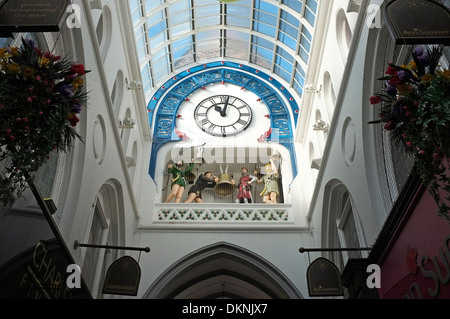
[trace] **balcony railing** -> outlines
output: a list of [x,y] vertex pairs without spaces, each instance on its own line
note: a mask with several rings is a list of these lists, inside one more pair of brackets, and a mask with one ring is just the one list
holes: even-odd
[[294,222],[291,204],[241,204],[217,203],[213,204],[207,203],[198,204],[190,203],[163,203],[161,204],[156,204],[153,219],[154,224],[176,223],[189,224],[202,224],[206,225],[210,224],[231,225],[245,224],[258,225],[292,225]]

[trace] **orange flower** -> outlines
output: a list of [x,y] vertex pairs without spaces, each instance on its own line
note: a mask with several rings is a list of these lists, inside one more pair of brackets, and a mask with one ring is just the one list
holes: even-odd
[[50,64],[51,60],[45,57],[41,56],[39,59],[39,65],[42,66],[48,66]]
[[11,64],[7,64],[6,69],[7,67],[7,70],[11,73],[18,73],[20,72],[20,68],[19,64],[15,63],[9,63]]
[[27,68],[23,71],[23,77],[26,81],[27,80],[33,77],[34,75],[34,69],[29,67]]
[[437,71],[437,72],[441,77],[446,79],[450,79],[450,70],[446,69],[442,70],[444,71]]
[[403,95],[407,95],[409,93],[413,90],[413,87],[410,85],[406,83],[404,83],[397,86],[397,87],[399,94]]
[[9,60],[9,58],[13,56],[6,48],[0,48],[0,58],[1,58],[7,61]]
[[19,48],[17,47],[11,47],[8,49],[10,49],[13,56],[15,56],[19,55]]
[[423,81],[421,82],[428,83],[432,80],[432,76],[431,75],[427,73],[428,74],[423,75],[421,79]]
[[77,91],[78,91],[81,86],[83,86],[83,79],[79,76],[77,76],[73,81],[71,84],[74,90]]

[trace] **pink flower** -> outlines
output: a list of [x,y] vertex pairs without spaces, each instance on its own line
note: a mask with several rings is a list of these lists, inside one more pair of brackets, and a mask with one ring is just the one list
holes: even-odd
[[28,97],[27,100],[27,101],[31,103],[32,101],[32,97]]
[[421,151],[420,149],[419,154],[424,155],[426,154],[426,151],[422,150]]
[[413,146],[412,145],[412,143],[410,142],[406,142],[406,146],[409,147]]

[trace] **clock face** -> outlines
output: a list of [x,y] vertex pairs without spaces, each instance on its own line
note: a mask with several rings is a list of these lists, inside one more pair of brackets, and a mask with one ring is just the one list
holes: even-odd
[[249,105],[241,99],[234,96],[222,94],[208,97],[199,103],[195,109],[194,114],[195,121],[203,131],[214,136],[228,136],[237,134],[247,129],[251,122],[252,118],[252,111]]

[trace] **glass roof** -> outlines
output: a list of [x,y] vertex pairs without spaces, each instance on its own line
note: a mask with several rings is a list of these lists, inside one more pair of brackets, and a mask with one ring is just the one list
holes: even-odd
[[130,7],[142,77],[147,103],[150,99],[154,88],[164,82],[170,76],[186,69],[189,65],[220,60],[236,61],[264,69],[276,75],[300,96],[302,95],[311,46],[313,32],[318,4],[318,0],[239,0],[227,3],[216,0],[129,0]]

